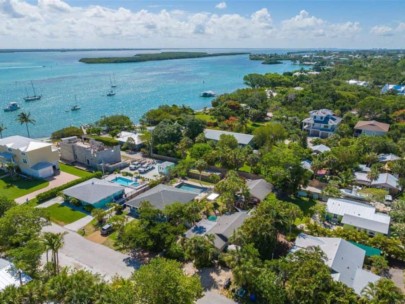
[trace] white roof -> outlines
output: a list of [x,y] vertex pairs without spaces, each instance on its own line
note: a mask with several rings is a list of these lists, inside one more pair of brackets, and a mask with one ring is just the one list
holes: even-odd
[[362,203],[352,201],[344,199],[329,198],[327,202],[327,212],[338,215],[343,216],[342,223],[350,224],[357,227],[367,229],[378,232],[384,233],[388,233],[390,221],[390,216],[385,214],[376,212],[375,207]]
[[[18,270],[12,263],[4,259],[0,259],[0,292],[8,286],[12,285],[17,287],[20,286],[20,282]],[[25,284],[32,280],[29,276],[22,272],[21,277],[22,283]]]
[[132,138],[137,146],[143,142],[141,138],[142,134],[138,133],[134,133],[125,131],[119,132],[117,140],[124,143],[128,141],[129,138]]
[[314,151],[322,153],[327,152],[331,150],[328,146],[321,144],[320,145],[316,145],[309,148],[313,151]]
[[210,193],[212,194],[208,195],[207,200],[212,201],[213,201],[220,196],[219,195],[218,193]]
[[368,183],[373,186],[386,186],[386,188],[389,188],[396,189],[400,190],[399,180],[394,175],[387,173],[380,173],[377,179],[372,181],[368,178],[367,173],[359,172],[355,172],[355,177],[356,181]]
[[0,140],[0,146],[5,146],[12,149],[19,150],[22,152],[27,152],[39,149],[45,147],[52,146],[52,144],[43,142],[33,139],[21,136],[15,135],[17,136],[12,136],[1,139]]
[[232,132],[217,130],[209,129],[205,129],[204,132],[206,138],[212,140],[218,141],[219,140],[221,135],[225,134],[226,135],[230,135],[234,136],[238,143],[244,145],[245,145],[249,144],[252,140],[254,136],[249,134],[240,133]]
[[389,153],[391,154],[382,154],[378,155],[378,158],[379,162],[384,162],[400,160],[401,158],[396,155]]
[[362,269],[365,257],[365,250],[362,249],[340,238],[334,238],[316,237],[304,234],[300,234],[297,238],[295,244],[292,250],[294,252],[302,248],[314,247],[318,247],[325,253],[326,257],[325,264],[335,272],[331,275],[334,280],[339,281],[354,289],[357,294],[360,294],[362,289],[370,282],[374,282],[380,278],[380,277]]

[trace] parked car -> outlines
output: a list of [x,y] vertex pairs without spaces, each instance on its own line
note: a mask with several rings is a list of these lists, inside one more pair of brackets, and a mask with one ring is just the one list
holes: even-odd
[[101,229],[101,234],[102,236],[106,236],[110,234],[113,230],[113,228],[111,224],[108,224],[104,225]]
[[139,167],[133,164],[132,163],[129,167],[129,170],[133,171],[137,169]]

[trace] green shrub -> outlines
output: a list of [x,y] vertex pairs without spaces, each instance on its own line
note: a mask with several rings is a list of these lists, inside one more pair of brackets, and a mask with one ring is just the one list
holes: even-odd
[[72,181],[60,186],[47,191],[37,195],[38,204],[39,203],[41,203],[55,197],[62,191],[66,189],[81,183],[88,180],[92,178],[99,178],[103,177],[101,172],[96,172],[92,174],[92,175],[78,179]]
[[133,177],[133,173],[125,171],[124,172],[123,170],[122,175],[125,176]]
[[88,212],[91,213],[92,211],[93,209],[94,211],[95,207],[91,205],[87,204],[83,206],[83,209]]
[[121,143],[117,140],[113,138],[108,137],[96,136],[92,136],[93,139],[102,143],[106,146],[116,146],[120,144]]
[[81,128],[71,126],[59,130],[52,133],[51,138],[51,139],[55,140],[60,139],[66,137],[77,136],[79,137],[83,135],[83,132]]

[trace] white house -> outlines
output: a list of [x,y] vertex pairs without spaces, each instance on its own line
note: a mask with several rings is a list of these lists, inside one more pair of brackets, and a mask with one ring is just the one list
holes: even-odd
[[376,121],[372,120],[374,121],[358,121],[354,128],[355,132],[354,135],[357,136],[363,135],[372,136],[382,136],[386,134],[389,130],[390,126],[390,124],[383,123]]
[[20,270],[15,267],[14,264],[4,259],[0,258],[0,292],[9,286],[13,286],[17,287],[21,286],[21,282],[24,285],[32,280],[31,277],[24,273]]
[[221,135],[230,135],[234,136],[237,141],[239,145],[246,145],[250,144],[253,139],[254,136],[249,134],[240,133],[232,132],[217,130],[209,129],[205,129],[204,132],[205,138],[209,140],[219,141]]
[[331,275],[334,280],[341,282],[347,286],[354,289],[356,294],[360,295],[362,291],[368,284],[377,282],[381,277],[363,269],[363,265],[366,251],[340,238],[317,237],[304,234],[300,234],[297,238],[291,252],[295,252],[302,249],[313,247],[317,247],[323,251],[326,256],[325,264],[330,268],[332,273]]

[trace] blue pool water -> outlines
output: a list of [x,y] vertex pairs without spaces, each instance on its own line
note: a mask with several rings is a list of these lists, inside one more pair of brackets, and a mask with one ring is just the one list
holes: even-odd
[[[26,135],[26,128],[15,120],[20,111],[29,111],[36,124],[28,126],[32,137],[47,137],[54,131],[70,125],[80,125],[94,122],[104,115],[119,114],[126,114],[136,123],[145,112],[162,104],[188,105],[196,110],[211,105],[211,98],[203,98],[199,96],[202,91],[213,90],[218,94],[230,92],[244,87],[243,76],[249,73],[280,73],[300,69],[301,65],[294,65],[288,61],[278,65],[265,65],[258,61],[251,61],[246,55],[133,63],[111,64],[85,64],[77,61],[82,57],[93,57],[130,56],[135,54],[149,51],[117,51],[28,52],[0,53],[0,122],[7,127],[2,136]],[[257,50],[201,49],[197,51],[217,52],[246,51],[260,53],[282,53],[289,50]],[[31,79],[35,86],[37,93],[43,96],[40,101],[24,102],[22,98],[26,95],[26,89],[32,95]],[[10,101],[18,101],[22,110],[7,113],[2,110]],[[116,80],[116,95],[108,98],[106,94],[110,88],[110,76]],[[78,104],[82,109],[73,112],[68,111],[73,104]]]
[[207,188],[194,185],[186,183],[182,183],[176,187],[183,190],[192,192],[200,194],[198,193],[201,193],[207,191]]
[[133,186],[135,187],[139,185],[140,184],[129,179],[122,177],[117,177],[113,179],[112,182],[119,184],[123,186]]

